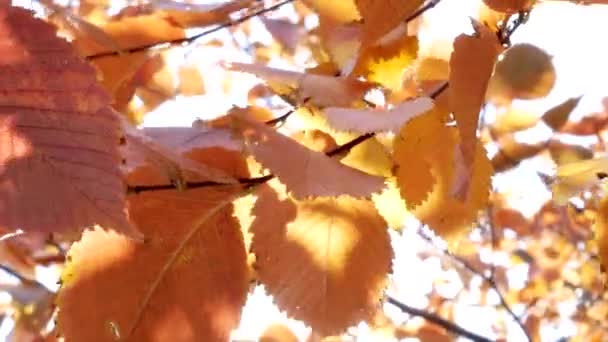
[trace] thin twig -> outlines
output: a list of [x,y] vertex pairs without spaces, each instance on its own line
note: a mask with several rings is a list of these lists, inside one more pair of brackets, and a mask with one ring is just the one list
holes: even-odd
[[253,12],[234,20],[228,21],[210,29],[195,35],[188,37],[157,42],[134,47],[128,49],[117,51],[108,51],[94,54],[86,57],[87,60],[93,60],[99,58],[118,55],[126,53],[131,53],[140,52],[165,45],[172,46],[184,44],[189,44],[201,38],[218,31],[238,25],[256,17],[276,10],[287,4],[294,2],[296,0],[284,0],[273,5]]
[[408,23],[414,20],[423,14],[427,11],[433,8],[438,5],[441,1],[442,0],[429,0],[426,4],[421,7],[405,19],[405,22]]
[[521,319],[512,309],[504,296],[500,290],[498,285],[493,277],[490,277],[484,274],[469,263],[468,261],[444,248],[438,246],[434,243],[432,238],[428,236],[423,232],[419,230],[417,234],[434,247],[439,250],[445,255],[456,261],[472,273],[478,276],[489,285],[494,290],[498,297],[501,305],[518,325],[526,337],[529,342],[533,341],[527,329]]
[[[355,138],[350,141],[343,144],[326,153],[327,156],[331,157],[339,155],[347,152],[358,145],[375,136],[375,133],[369,133]],[[152,191],[171,190],[175,189],[175,184],[161,184],[159,185],[136,185],[127,187],[127,193],[131,194],[135,194],[143,192]],[[202,188],[206,187],[223,186],[230,186],[230,184],[220,183],[212,181],[205,181],[201,182],[185,182],[185,190]],[[243,185],[252,185],[264,183],[274,178],[274,175],[270,174],[264,176],[252,178],[242,178],[238,179],[238,182]],[[429,97],[436,99],[435,98],[448,88],[448,82],[445,82],[430,94]]]
[[452,322],[426,310],[411,307],[401,302],[390,296],[387,296],[387,302],[393,305],[402,311],[411,315],[421,317],[430,322],[440,326],[450,332],[467,338],[476,342],[492,342],[492,340],[472,332]]

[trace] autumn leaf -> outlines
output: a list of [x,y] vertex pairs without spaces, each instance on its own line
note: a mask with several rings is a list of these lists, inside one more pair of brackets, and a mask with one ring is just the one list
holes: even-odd
[[[289,315],[304,322],[314,330],[325,335],[339,333],[362,320],[370,319],[377,307],[379,298],[386,283],[387,274],[391,268],[392,251],[386,229],[386,224],[369,201],[356,199],[346,196],[298,201],[285,196],[284,191],[267,187],[258,191],[258,198],[253,211],[255,218],[250,229],[253,234],[252,250],[256,255],[256,268],[259,279],[273,296],[277,305]],[[274,188],[280,187],[275,181]]]
[[[477,139],[477,129],[480,111],[484,102],[487,86],[494,67],[495,62],[501,49],[495,34],[485,26],[472,21],[476,35],[470,36],[464,34],[457,37],[454,42],[454,50],[450,59],[450,72],[448,93],[449,97],[449,105],[458,125],[461,143],[458,153],[462,154],[462,163],[466,178],[470,178],[474,171],[475,146]],[[465,199],[467,195],[468,181],[454,185],[454,194],[461,199]]]
[[387,131],[393,132],[399,130],[401,126],[413,118],[429,110],[433,107],[433,100],[430,98],[423,97],[401,103],[388,110],[378,110],[370,109],[366,110],[343,108],[327,108],[324,112],[330,125],[337,130],[350,131],[365,134],[365,133]]
[[555,179],[552,185],[553,199],[557,204],[565,204],[569,198],[589,187],[597,181],[605,178],[608,171],[608,157],[604,156],[596,158],[561,165],[556,169]]
[[397,27],[423,3],[423,0],[355,0],[357,7],[364,21],[363,26],[364,33],[363,38],[364,44],[369,44],[373,45],[376,41]]
[[555,131],[559,131],[568,121],[569,116],[576,107],[582,97],[577,97],[568,99],[544,113],[542,117],[542,121],[548,126]]
[[[80,241],[72,246],[69,253],[70,261],[62,275],[62,286],[59,292],[58,303],[59,308],[58,327],[68,341],[108,341],[120,339],[135,341],[218,341],[227,340],[232,329],[238,324],[241,310],[246,298],[248,283],[247,259],[242,233],[233,212],[232,201],[243,192],[238,187],[204,188],[185,191],[169,190],[142,193],[129,196],[130,215],[146,236],[145,243],[136,243],[119,235],[98,230],[87,232]],[[229,173],[234,177],[246,175],[246,167],[242,159],[220,165],[217,160],[228,160],[223,155],[228,151],[212,153],[195,153],[190,156],[198,162],[208,163]],[[129,184],[156,184],[163,181],[162,175],[152,168],[144,167],[136,170],[129,177]]]
[[382,42],[372,46],[363,46],[359,54],[354,68],[352,73],[355,75],[363,75],[370,81],[379,83],[396,92],[402,88],[403,78],[406,68],[410,67],[417,58],[418,48],[418,38],[415,36],[410,36],[404,34],[397,38],[386,42]]
[[499,12],[511,14],[521,11],[529,10],[532,6],[536,0],[484,0],[485,4],[492,9]]
[[349,107],[354,103],[362,99],[364,94],[375,86],[369,83],[353,79],[305,73],[276,69],[260,65],[237,63],[231,63],[226,66],[232,70],[250,73],[267,81],[272,87],[275,86],[279,93],[284,95],[288,95],[295,92],[295,96],[298,103],[305,103],[321,107],[335,106],[336,107]]
[[475,167],[467,189],[469,195],[466,201],[460,201],[451,195],[452,184],[458,182],[455,166],[455,153],[460,143],[457,130],[452,127],[447,127],[442,120],[442,113],[435,111],[431,111],[426,114],[415,118],[403,127],[400,133],[395,139],[395,155],[397,167],[395,173],[401,194],[414,215],[422,222],[426,224],[440,236],[447,239],[456,239],[471,226],[477,217],[479,211],[487,204],[493,171],[484,148],[481,144],[475,144],[476,148],[474,159]]
[[0,40],[6,48],[0,58],[1,90],[0,101],[3,132],[0,144],[3,148],[0,157],[4,166],[0,215],[0,226],[34,232],[79,232],[86,227],[97,225],[136,237],[140,236],[127,220],[125,209],[124,181],[120,171],[119,143],[121,134],[120,122],[109,107],[109,98],[106,92],[95,84],[95,71],[78,58],[68,43],[56,37],[54,27],[34,17],[29,11],[15,7],[0,8]]
[[302,0],[305,4],[313,9],[322,17],[331,19],[331,20],[343,23],[349,23],[360,19],[360,16],[354,1],[352,0],[331,1],[317,0]]
[[521,43],[512,46],[504,52],[501,59],[496,64],[494,73],[488,87],[488,99],[493,102],[500,105],[504,104],[508,104],[514,99],[519,99],[530,100],[544,97],[549,94],[556,81],[556,72],[552,60],[552,56],[548,55],[545,51],[531,44],[525,43]]
[[264,124],[253,120],[244,115],[232,115],[233,127],[246,142],[246,146],[255,158],[277,176],[282,183],[286,185],[289,192],[299,199],[315,196],[328,196],[349,195],[355,197],[365,197],[382,190],[384,183],[383,177],[373,176],[347,166],[327,156],[323,153],[311,150],[270,128]]
[[[212,167],[192,160],[184,157],[178,152],[158,141],[146,135],[145,131],[136,129],[123,119],[123,124],[126,134],[126,151],[125,156],[130,169],[146,164],[157,168],[161,173],[165,175],[169,182],[175,185],[177,189],[184,190],[186,185],[186,174],[190,172],[190,177],[202,178],[209,181],[213,181],[222,184],[235,184],[237,181],[224,172]],[[204,144],[199,144],[198,148],[204,148]],[[190,150],[195,150],[192,146]],[[165,181],[158,184],[167,183]]]

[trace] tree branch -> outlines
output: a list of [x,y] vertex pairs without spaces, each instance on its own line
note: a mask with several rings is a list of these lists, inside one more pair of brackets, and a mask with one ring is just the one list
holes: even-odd
[[471,265],[468,261],[444,248],[438,246],[433,242],[432,238],[428,236],[421,231],[417,231],[420,236],[435,248],[439,250],[445,255],[456,261],[472,273],[478,276],[489,285],[494,290],[498,297],[501,305],[517,324],[525,335],[528,341],[532,342],[532,338],[520,317],[513,311],[500,289],[493,276],[488,276]]
[[90,61],[96,59],[109,56],[114,56],[126,53],[132,53],[145,51],[153,48],[160,47],[164,45],[173,46],[184,44],[189,44],[199,39],[215,32],[241,24],[253,18],[278,9],[287,4],[294,2],[296,0],[284,0],[273,5],[253,12],[234,20],[228,21],[198,34],[188,37],[143,45],[119,51],[108,51],[86,56],[86,59]]
[[408,23],[414,20],[423,14],[427,11],[433,8],[438,5],[441,1],[442,0],[429,0],[429,1],[409,16],[405,19],[405,22]]
[[401,302],[390,296],[387,296],[387,302],[393,305],[405,313],[415,316],[421,317],[430,322],[440,326],[450,332],[467,338],[476,342],[492,342],[492,340],[472,332],[458,325],[435,314],[422,309],[411,307]]

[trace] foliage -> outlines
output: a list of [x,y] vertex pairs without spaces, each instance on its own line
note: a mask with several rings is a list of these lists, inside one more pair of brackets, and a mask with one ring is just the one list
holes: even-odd
[[[54,340],[58,335],[68,341],[227,341],[238,324],[252,284],[262,284],[279,309],[312,328],[309,340],[334,340],[364,321],[376,340],[416,337],[423,341],[448,341],[459,335],[478,341],[509,338],[508,321],[515,324],[522,338],[539,342],[542,329],[566,317],[578,325],[573,341],[604,340],[608,334],[604,321],[608,311],[599,264],[608,264],[608,202],[597,182],[608,176],[608,163],[600,143],[593,150],[559,140],[559,134],[600,137],[608,122],[606,111],[575,121],[570,116],[582,97],[567,98],[540,115],[518,111],[511,102],[545,97],[557,81],[551,55],[531,44],[511,44],[510,38],[534,10],[537,1],[483,0],[479,18],[471,19],[471,28],[440,49],[424,49],[423,25],[440,0],[253,1],[233,0],[210,6],[165,0],[136,3],[110,15],[111,1],[83,1],[66,7],[42,0],[41,19],[25,8],[0,4],[0,112],[3,130],[0,153],[4,175],[0,185],[1,267],[20,281],[20,286],[0,283],[0,289],[12,295],[14,327],[10,338],[21,341]],[[479,292],[479,305],[487,306],[490,294],[497,297],[496,310],[504,314],[494,325],[497,334],[491,338],[462,327],[452,319],[460,294],[450,298],[439,293],[439,283],[427,296],[428,308],[412,307],[390,294],[394,265],[399,265],[401,249],[395,240],[412,233],[429,244],[419,259],[438,257],[444,268],[458,272],[465,293]],[[542,160],[558,167],[554,177],[545,177],[555,196],[530,218],[508,205],[508,195],[492,187],[492,179],[530,159]],[[189,101],[219,88],[227,94],[235,89],[247,91],[245,105],[214,113],[207,107],[195,107],[199,118],[189,127],[139,127],[168,101]],[[60,289],[55,293],[34,279],[34,266],[51,264],[61,268]],[[264,331],[261,341],[298,340],[288,328],[275,324]],[[516,134],[540,126],[552,133],[535,143],[520,142]],[[383,309],[383,303],[427,322],[397,322]],[[513,286],[506,273],[524,264],[527,268],[524,286]],[[187,57],[199,50],[221,54],[220,65]],[[269,44],[255,42],[256,22],[274,38]],[[556,310],[560,303],[575,300],[577,309],[567,315]],[[502,265],[481,256],[485,253],[508,256]],[[502,113],[491,123],[483,116],[489,107]],[[256,78],[257,85],[243,89],[236,86]],[[285,62],[297,71],[274,67]],[[221,30],[227,31],[231,39],[219,39]],[[305,19],[317,18],[312,28]],[[56,313],[50,332],[47,324]],[[574,207],[572,197],[583,203]]]

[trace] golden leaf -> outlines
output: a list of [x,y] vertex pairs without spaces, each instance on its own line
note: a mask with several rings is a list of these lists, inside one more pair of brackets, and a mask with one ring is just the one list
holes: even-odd
[[[324,335],[340,333],[350,326],[372,317],[377,308],[382,291],[385,286],[393,255],[385,222],[369,201],[343,196],[336,198],[320,198],[312,200],[297,201],[284,196],[284,191],[266,187],[258,192],[259,197],[254,208],[255,218],[251,228],[253,235],[252,250],[255,254],[258,277],[279,307],[293,317],[302,321]],[[275,188],[280,186],[274,181]]]

